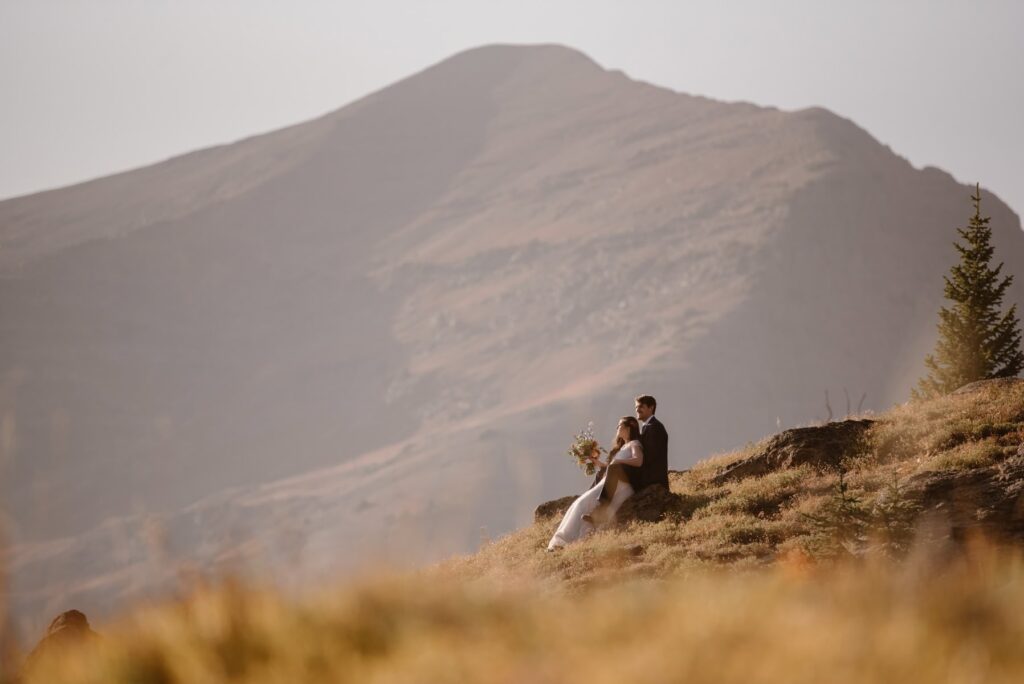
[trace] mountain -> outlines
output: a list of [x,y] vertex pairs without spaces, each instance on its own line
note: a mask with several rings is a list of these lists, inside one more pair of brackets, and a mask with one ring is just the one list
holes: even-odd
[[[560,46],[491,46],[469,50],[313,121],[68,188],[0,202],[0,492],[7,514],[16,608],[35,620],[54,614],[48,603],[74,599],[88,614],[173,577],[176,565],[263,561],[329,573],[381,552],[394,559],[436,558],[527,522],[536,504],[585,484],[563,451],[573,433],[593,419],[604,436],[640,392],[654,394],[670,434],[670,468],[825,415],[825,390],[837,415],[849,408],[880,409],[905,399],[930,348],[956,226],[966,223],[971,188],[936,168],[917,169],[852,122],[818,107],[791,112],[682,94],[631,79]],[[1018,278],[1008,298],[1024,303],[1024,239],[1018,215],[985,191],[998,256]]]

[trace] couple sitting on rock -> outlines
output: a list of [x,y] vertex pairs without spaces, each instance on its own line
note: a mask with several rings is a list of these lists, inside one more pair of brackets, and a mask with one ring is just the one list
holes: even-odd
[[633,494],[651,485],[658,484],[668,488],[667,452],[668,434],[664,426],[655,416],[657,404],[653,396],[641,395],[635,401],[636,418],[629,416],[620,419],[613,447],[609,450],[607,462],[600,459],[600,449],[596,446],[590,458],[599,469],[592,486],[572,503],[548,544],[548,550],[552,551],[584,537],[600,525],[611,520],[622,503]]

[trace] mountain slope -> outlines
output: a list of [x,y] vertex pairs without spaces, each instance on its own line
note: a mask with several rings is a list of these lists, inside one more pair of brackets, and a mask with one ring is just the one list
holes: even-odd
[[[842,388],[870,409],[904,399],[929,345],[955,228],[967,218],[969,189],[936,169],[917,170],[853,123],[820,108],[788,112],[670,92],[603,69],[578,52],[555,46],[492,46],[468,51],[314,121],[81,185],[0,203],[0,412],[4,424],[2,496],[17,547],[15,583],[32,606],[46,596],[106,597],[159,580],[140,532],[155,518],[166,530],[168,554],[206,562],[281,538],[287,556],[316,569],[354,563],[372,548],[427,559],[465,548],[527,521],[536,503],[582,484],[562,450],[570,434],[591,419],[608,431],[639,391],[654,394],[669,430],[671,467],[823,415],[823,390],[842,413]],[[1009,297],[1022,302],[1024,240],[1017,215],[986,192],[999,256],[1018,277]]]
[[[645,489],[623,504],[617,522],[553,554],[544,550],[574,496],[538,506],[535,522],[482,547],[479,552],[449,559],[434,566],[439,575],[462,582],[485,578],[501,582],[534,580],[578,586],[608,583],[610,579],[669,578],[701,564],[752,566],[804,560],[903,559],[910,552],[937,560],[959,545],[985,542],[1016,547],[1024,540],[1024,379],[1000,379],[973,383],[948,396],[899,406],[884,414],[786,431],[736,452],[705,459],[684,471],[670,471],[670,497],[660,488]],[[838,499],[842,471],[846,506],[861,510],[862,527],[836,528],[850,519],[829,510]]]

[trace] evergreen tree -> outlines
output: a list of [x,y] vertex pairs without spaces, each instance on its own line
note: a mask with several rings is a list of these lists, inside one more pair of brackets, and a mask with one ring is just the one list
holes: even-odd
[[964,243],[955,242],[954,246],[960,255],[960,261],[945,279],[945,297],[953,303],[950,307],[942,307],[939,312],[939,336],[934,353],[925,358],[928,376],[921,379],[913,394],[915,399],[931,397],[950,392],[970,382],[991,378],[1017,376],[1024,367],[1024,354],[1021,350],[1021,333],[1014,303],[1006,312],[1002,313],[1002,299],[1012,280],[1012,275],[1000,277],[1002,263],[992,269],[989,265],[994,253],[991,241],[990,217],[982,217],[980,209],[980,185],[976,185],[976,193],[972,195],[975,211],[967,227],[956,229]]
[[838,481],[831,496],[819,509],[815,514],[801,513],[802,517],[810,527],[810,533],[804,540],[805,549],[816,557],[830,559],[855,556],[861,552],[866,542],[866,536],[871,520],[871,514],[860,497],[851,493],[845,479],[846,469],[845,463],[840,463],[838,471]]
[[892,479],[876,498],[872,507],[872,535],[874,543],[872,551],[879,552],[891,558],[899,558],[905,555],[910,548],[914,534],[914,527],[921,509],[921,504],[909,498],[905,488],[894,474]]

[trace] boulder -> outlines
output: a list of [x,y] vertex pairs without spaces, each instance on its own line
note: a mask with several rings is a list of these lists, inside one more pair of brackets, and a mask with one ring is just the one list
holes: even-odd
[[572,503],[578,496],[574,495],[570,495],[543,503],[536,507],[534,514],[535,522],[539,522],[544,519],[554,516],[562,516]]
[[1012,377],[1014,378],[997,378],[977,381],[969,383],[952,392],[953,395],[957,395],[972,394],[985,389],[990,388],[1006,391],[1016,386],[1024,385],[1024,378]]
[[956,470],[931,471],[915,474],[906,483],[903,495],[921,505],[922,511],[942,515],[948,524],[950,536],[955,540],[961,540],[973,532],[980,532],[992,539],[1024,541],[1024,453],[990,466]]
[[[695,507],[687,498],[671,492],[662,485],[651,485],[636,493],[624,501],[617,512],[616,520],[619,524],[636,520],[648,522],[656,522],[662,520],[668,515],[689,516]],[[554,516],[562,516],[577,496],[567,496],[540,504],[535,510],[534,517],[536,523]]]
[[663,520],[668,516],[687,517],[693,512],[693,506],[688,506],[686,498],[670,491],[662,485],[651,485],[635,493],[621,504],[616,516],[616,523],[623,524],[632,521],[657,522]]
[[753,454],[723,467],[712,479],[713,484],[722,484],[726,482],[764,475],[778,470],[809,465],[821,469],[834,468],[843,456],[855,454],[865,433],[874,421],[865,419],[854,419],[828,423],[820,426],[790,429],[776,435],[770,439]]

